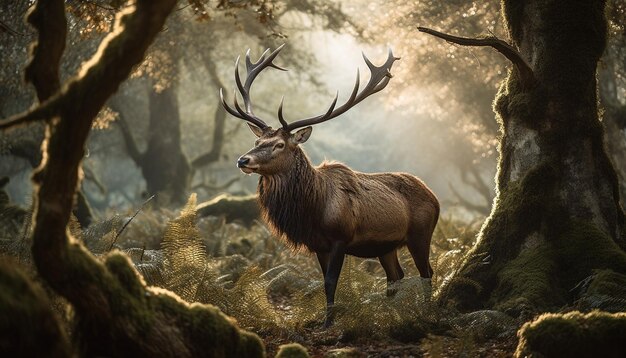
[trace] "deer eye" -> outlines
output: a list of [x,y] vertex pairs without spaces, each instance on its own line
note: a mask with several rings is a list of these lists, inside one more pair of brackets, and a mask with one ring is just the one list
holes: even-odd
[[274,146],[274,150],[279,149],[280,149],[284,148],[285,144],[281,142],[282,143],[278,143]]

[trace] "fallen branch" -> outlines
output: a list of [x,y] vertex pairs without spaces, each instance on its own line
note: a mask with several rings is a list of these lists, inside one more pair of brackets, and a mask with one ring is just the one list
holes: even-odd
[[241,180],[242,177],[239,175],[236,176],[223,183],[219,185],[212,185],[202,182],[195,185],[190,189],[194,190],[199,189],[204,189],[208,191],[213,191],[224,190],[231,186],[233,184]]
[[156,195],[156,193],[148,198],[132,216],[128,219],[117,233],[113,240],[112,241],[108,250],[109,251],[111,251],[118,238],[119,238],[126,228],[130,223]]

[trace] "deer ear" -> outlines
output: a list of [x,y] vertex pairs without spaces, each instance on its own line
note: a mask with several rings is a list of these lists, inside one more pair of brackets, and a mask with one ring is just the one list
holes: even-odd
[[250,129],[255,135],[257,137],[261,137],[263,134],[263,129],[260,128],[250,123],[247,123]]
[[304,128],[297,131],[296,133],[292,134],[291,139],[295,144],[301,144],[307,141],[309,138],[312,132],[312,128],[313,127],[309,126]]

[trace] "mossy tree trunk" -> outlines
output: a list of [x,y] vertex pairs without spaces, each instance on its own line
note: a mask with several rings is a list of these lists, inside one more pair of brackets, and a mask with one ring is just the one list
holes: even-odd
[[620,179],[620,190],[623,207],[626,194],[626,132],[626,106],[620,102],[617,85],[617,59],[606,53],[602,61],[604,65],[600,67],[599,74],[600,87],[599,89],[600,101],[603,111],[603,122],[605,126],[607,134],[607,149],[614,163]]
[[[58,92],[61,87],[59,69],[60,62],[66,45],[65,40],[67,32],[67,23],[64,13],[65,9],[62,2],[50,1],[34,8],[29,12],[27,19],[30,24],[39,28],[43,28],[47,30],[38,32],[38,41],[32,48],[32,58],[25,70],[25,80],[34,86],[39,102],[44,102]],[[42,159],[41,152],[41,143],[43,139],[44,128],[38,126],[33,128],[32,138],[20,142],[20,147],[15,150],[15,154],[29,161],[33,168],[37,168],[40,164]],[[80,189],[76,194],[76,201],[73,212],[82,227],[87,227],[92,221],[91,209],[83,193]]]
[[516,64],[502,85],[493,106],[501,126],[497,180],[497,197],[490,216],[482,227],[478,241],[452,280],[442,288],[440,299],[461,309],[495,308],[515,313],[549,310],[576,300],[576,285],[593,274],[595,269],[609,269],[626,274],[626,246],[624,214],[619,202],[618,178],[604,147],[604,131],[598,116],[596,69],[606,43],[607,25],[604,13],[604,1],[531,0],[522,2],[504,0],[501,5],[513,46],[508,49],[490,44]]
[[[89,253],[72,236],[67,228],[75,192],[80,181],[79,168],[85,152],[85,144],[94,119],[107,100],[129,75],[133,67],[141,62],[148,47],[161,30],[165,20],[176,4],[176,0],[137,0],[118,14],[113,32],[105,38],[93,58],[84,64],[77,77],[69,81],[60,92],[31,111],[0,122],[0,130],[46,119],[46,136],[43,146],[43,162],[33,176],[35,188],[33,239],[33,258],[39,274],[51,287],[70,302],[74,309],[76,325],[73,336],[80,356],[145,356],[156,357],[235,356],[258,357],[264,356],[264,347],[257,336],[240,330],[215,307],[197,304],[189,305],[167,291],[147,287],[126,256],[116,251],[106,256],[103,263]],[[64,11],[47,14],[47,18],[53,21],[64,21]],[[50,30],[39,20],[34,25],[41,32]],[[43,7],[52,0],[37,2],[36,7]],[[64,0],[53,0],[62,10]]]

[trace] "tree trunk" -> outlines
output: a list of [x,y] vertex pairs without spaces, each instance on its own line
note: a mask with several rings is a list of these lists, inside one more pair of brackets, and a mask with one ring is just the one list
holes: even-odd
[[[64,15],[64,6],[62,2],[50,1],[35,7],[29,13],[27,19],[29,23],[35,26],[41,26],[47,30],[38,32],[38,40],[36,46],[32,47],[33,58],[25,69],[25,80],[31,83],[35,88],[39,102],[44,102],[58,92],[61,87],[59,69],[62,56],[66,45],[65,40],[67,32],[67,21]],[[21,141],[22,146],[15,154],[28,160],[33,168],[37,168],[41,162],[41,145],[44,135],[44,127],[37,126],[33,128],[32,141]],[[92,221],[93,216],[89,204],[82,191],[78,190],[76,194],[76,201],[73,212],[82,227],[86,228]]]
[[615,164],[615,168],[620,179],[620,191],[623,207],[626,194],[626,134],[624,131],[626,128],[626,106],[621,104],[618,93],[616,81],[617,77],[617,67],[615,61],[609,52],[603,59],[604,66],[599,70],[600,89],[599,87],[600,101],[603,111],[603,122],[605,126],[607,134],[606,142],[608,152]]
[[[147,287],[126,256],[118,252],[111,253],[101,260],[91,255],[70,233],[68,225],[75,192],[80,180],[80,164],[85,152],[85,144],[94,119],[107,100],[129,75],[133,67],[142,61],[147,48],[161,30],[166,18],[175,6],[176,0],[138,0],[117,15],[114,29],[102,42],[95,56],[83,65],[79,76],[69,81],[57,96],[26,113],[0,122],[0,130],[47,118],[46,135],[42,148],[44,152],[42,163],[33,176],[35,195],[33,219],[33,257],[39,276],[72,304],[76,324],[73,331],[73,340],[78,346],[77,355],[84,356],[194,357],[199,356],[216,357],[233,356],[262,357],[266,354],[258,336],[240,330],[215,307],[197,304],[188,305],[166,290],[155,290]],[[64,11],[48,14],[51,20],[64,21]],[[34,25],[41,32],[51,30],[38,20]],[[64,0],[53,0],[63,10]],[[36,7],[42,6],[49,1],[37,2]]]
[[175,89],[171,86],[160,92],[151,91],[149,95],[150,116],[148,146],[142,157],[141,169],[147,184],[148,194],[159,194],[156,199],[161,203],[167,203],[171,202],[183,205],[186,201],[187,190],[189,185],[190,166],[186,157],[182,151],[181,144],[180,119],[178,103]]
[[572,302],[577,298],[576,286],[599,269],[609,269],[619,273],[626,273],[626,250],[624,215],[619,202],[618,178],[604,147],[604,131],[598,116],[596,89],[596,66],[606,44],[606,20],[604,14],[604,1],[533,0],[524,2],[503,0],[503,10],[512,42],[533,71],[533,82],[525,81],[518,71],[512,70],[500,89],[494,105],[502,132],[497,179],[497,197],[490,216],[482,227],[477,244],[468,255],[453,279],[441,289],[440,299],[463,310],[491,307],[517,314],[528,311],[550,310]]

